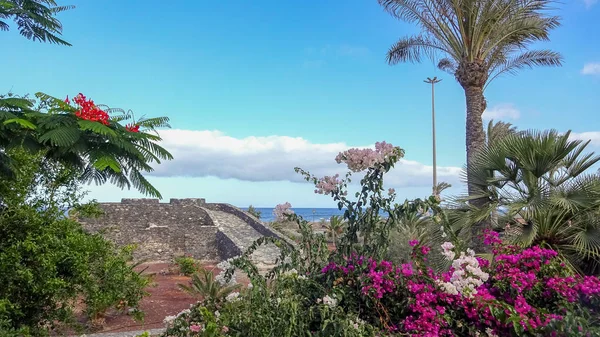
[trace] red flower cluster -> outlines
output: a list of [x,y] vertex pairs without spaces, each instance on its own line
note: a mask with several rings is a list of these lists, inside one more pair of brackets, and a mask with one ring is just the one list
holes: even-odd
[[136,124],[128,124],[125,126],[126,130],[127,130],[131,132],[135,132],[135,133],[139,132],[139,130],[140,126]]
[[[72,99],[76,104],[80,106],[80,109],[75,112],[76,116],[85,120],[94,121],[99,122],[105,125],[109,125],[109,115],[104,111],[99,108],[94,104],[93,100],[88,100],[84,95],[80,93]],[[65,102],[69,103],[68,96]]]

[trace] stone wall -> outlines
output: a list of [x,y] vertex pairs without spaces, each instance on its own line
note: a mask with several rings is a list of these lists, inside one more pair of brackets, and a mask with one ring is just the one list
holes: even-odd
[[221,260],[226,260],[240,255],[244,252],[226,235],[220,230],[216,232],[217,250],[218,255]]
[[229,204],[217,203],[207,203],[202,207],[212,210],[220,211],[232,214],[239,218],[263,236],[276,237],[289,243],[294,244],[289,238],[264,224],[251,215],[247,213],[236,207]]
[[217,239],[218,228],[214,224],[204,209],[200,208],[205,204],[204,199],[171,199],[169,203],[160,203],[158,199],[122,199],[121,203],[101,203],[100,207],[104,210],[104,215],[96,219],[79,219],[86,229],[92,232],[100,232],[118,245],[137,244],[138,248],[135,253],[135,259],[140,260],[167,261],[174,256],[186,253],[203,260],[214,260],[218,258]]

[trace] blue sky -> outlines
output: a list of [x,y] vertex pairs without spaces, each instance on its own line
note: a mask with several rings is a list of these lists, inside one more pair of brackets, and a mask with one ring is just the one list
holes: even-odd
[[[384,12],[375,0],[321,1],[115,1],[72,1],[59,4],[74,4],[78,8],[61,14],[65,38],[73,47],[35,43],[21,37],[15,29],[0,34],[5,50],[0,59],[4,66],[0,92],[29,93],[41,91],[60,97],[82,93],[100,103],[133,110],[137,115],[170,116],[173,129],[163,133],[166,145],[177,158],[160,166],[150,179],[166,198],[205,197],[208,201],[269,207],[287,200],[297,207],[335,207],[330,199],[313,193],[310,185],[299,180],[292,167],[299,165],[321,175],[345,172],[333,159],[337,152],[351,146],[368,146],[382,139],[406,149],[406,160],[391,174],[387,185],[395,187],[401,197],[425,197],[430,192],[431,160],[430,89],[422,80],[436,75],[444,80],[436,88],[436,98],[439,176],[457,186],[451,193],[461,192],[457,175],[465,160],[464,137],[465,95],[452,76],[437,70],[431,62],[387,66],[384,53],[400,37],[417,32],[416,26],[398,21]],[[562,26],[551,34],[552,41],[539,46],[561,51],[566,61],[562,68],[539,68],[496,80],[487,90],[488,110],[485,114],[511,122],[521,128],[572,130],[581,137],[594,139],[590,149],[600,151],[600,101],[597,94],[600,87],[600,34],[600,4],[593,0],[573,0],[559,6],[557,13],[563,17]],[[90,197],[107,202],[140,195],[134,191],[123,191],[110,185],[90,188]]]

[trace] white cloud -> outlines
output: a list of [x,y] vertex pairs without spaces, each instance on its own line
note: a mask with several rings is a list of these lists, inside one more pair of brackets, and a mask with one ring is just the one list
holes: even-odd
[[[264,182],[269,181],[283,181],[300,182],[304,180],[293,169],[298,166],[318,176],[337,174],[343,175],[346,171],[345,166],[335,162],[334,158],[340,152],[351,147],[344,143],[328,143],[324,144],[312,143],[300,137],[274,136],[237,138],[226,135],[219,131],[197,131],[176,129],[162,131],[163,144],[173,155],[175,159],[158,165],[152,175],[166,177],[170,176],[231,178],[246,181]],[[410,160],[403,160],[386,176],[386,185],[396,187],[422,187],[431,185],[432,167]],[[455,185],[459,184],[460,167],[438,167],[438,179]]]
[[583,0],[584,3],[586,7],[587,8],[589,9],[590,8],[598,2],[598,0]]
[[572,132],[570,135],[571,140],[572,139],[586,141],[591,140],[590,145],[596,147],[600,147],[600,131],[592,131],[590,132],[586,132],[576,133]]
[[520,116],[520,111],[512,104],[500,104],[485,110],[482,117],[487,120],[491,120],[492,119],[496,120],[501,119],[510,119],[517,120]]
[[597,63],[586,63],[581,71],[581,74],[586,75],[600,75],[600,62],[595,62]]

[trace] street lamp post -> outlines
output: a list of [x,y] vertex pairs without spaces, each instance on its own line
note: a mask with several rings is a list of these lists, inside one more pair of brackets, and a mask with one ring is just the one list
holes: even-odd
[[424,80],[425,83],[431,84],[432,106],[432,131],[433,165],[433,188],[432,186],[433,195],[438,196],[437,185],[437,176],[436,153],[436,140],[435,117],[435,93],[434,88],[435,84],[440,82],[441,80],[436,77],[430,78],[428,76],[427,80]]

